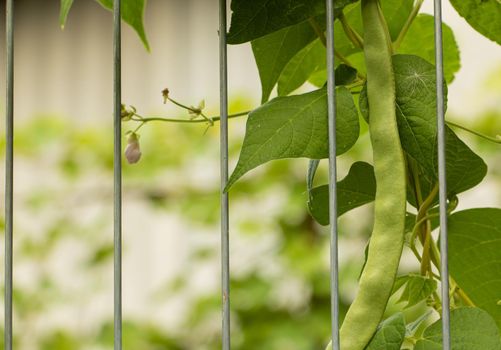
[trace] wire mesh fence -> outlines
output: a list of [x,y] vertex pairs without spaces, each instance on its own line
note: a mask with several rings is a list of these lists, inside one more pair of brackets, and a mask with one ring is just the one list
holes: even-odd
[[[230,307],[229,200],[226,188],[228,181],[228,67],[226,34],[227,30],[227,0],[219,0],[220,113],[220,187],[221,267],[222,339],[222,350],[231,349],[230,314]],[[6,350],[12,350],[13,252],[13,218],[14,154],[13,150],[14,116],[14,0],[6,0],[6,7],[6,155],[5,192],[5,317],[4,341]],[[113,52],[114,80],[113,88],[114,126],[114,332],[115,350],[122,349],[122,220],[121,111],[121,0],[115,0],[113,11]],[[336,111],[334,59],[334,0],[326,0],[327,76],[327,88],[329,151],[330,244],[332,345],[334,350],[340,350],[339,327],[339,310],[337,206],[336,157]],[[444,109],[442,27],[441,0],[435,0],[435,37],[437,122],[438,138],[438,158],[440,217],[440,239],[442,290],[442,315],[443,349],[450,350],[449,291],[447,238],[447,191],[445,161],[445,132]]]

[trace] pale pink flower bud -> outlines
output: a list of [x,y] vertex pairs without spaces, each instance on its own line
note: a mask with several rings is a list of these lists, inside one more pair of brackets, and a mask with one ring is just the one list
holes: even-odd
[[140,150],[140,147],[138,139],[138,135],[135,133],[131,133],[128,137],[127,141],[127,145],[125,151],[125,157],[127,161],[129,164],[133,164],[137,163],[140,159],[142,154]]

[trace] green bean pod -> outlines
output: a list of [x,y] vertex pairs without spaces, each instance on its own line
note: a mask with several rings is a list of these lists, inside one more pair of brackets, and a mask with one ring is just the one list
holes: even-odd
[[370,341],[382,319],[396,276],[403,248],[406,201],[406,179],[405,160],[399,137],[396,118],[395,95],[395,84],[391,58],[391,41],[385,20],[378,0],[361,0],[364,29],[364,49],[367,72],[367,85],[370,119],[369,128],[373,152],[373,161],[377,187],[375,199],[375,213],[374,224],[369,246],[367,261],[360,278],[358,292],[346,315],[340,331],[341,350],[363,350]]

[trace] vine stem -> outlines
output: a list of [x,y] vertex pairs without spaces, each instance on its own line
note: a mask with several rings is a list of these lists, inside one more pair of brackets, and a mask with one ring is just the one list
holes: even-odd
[[393,44],[393,50],[395,51],[398,49],[406,35],[409,29],[419,12],[424,0],[417,0],[409,16],[406,21],[397,38]]
[[[316,20],[312,17],[311,16],[308,20],[308,21],[317,35],[319,39],[326,48],[327,42],[324,32]],[[353,68],[355,68],[351,62],[343,55],[337,50],[334,47],[334,53],[335,57],[347,65]],[[361,79],[366,79],[365,75],[361,74],[357,69],[357,76]]]
[[133,133],[137,133],[142,126],[145,125],[146,122],[142,121],[136,128],[137,129],[134,129]]
[[468,128],[464,126],[450,121],[446,121],[447,124],[453,127],[455,127],[463,130],[485,139],[492,142],[496,143],[501,144],[501,136],[493,137],[483,134],[474,130]]
[[425,240],[423,246],[423,250],[421,264],[421,275],[425,276],[427,274],[431,275],[432,268],[431,267],[431,256],[430,252],[431,250],[430,248],[433,243],[431,242],[432,240],[431,234],[429,228],[429,222],[430,221],[426,220],[426,229]]
[[309,23],[324,46],[326,46],[327,40],[324,32],[317,21],[312,17],[311,16],[308,20]]
[[206,116],[200,108],[198,108],[190,107],[179,102],[169,97],[167,97],[167,101],[168,100],[174,104],[191,112],[197,115],[198,115],[202,116],[205,120],[207,122],[212,126],[213,124],[213,119]]
[[345,17],[344,12],[340,12],[339,19],[342,25],[344,31],[346,35],[355,46],[361,48],[359,49],[363,49],[363,40],[361,36],[352,28],[347,20],[346,15]]
[[[153,121],[169,122],[178,123],[205,123],[208,121],[205,119],[182,119],[178,118],[160,117],[144,117],[137,113],[133,114],[140,119],[134,119],[132,120],[145,123]],[[235,118],[247,115],[252,111],[250,110],[246,111],[228,115],[228,118]],[[218,121],[222,118],[219,116],[215,116],[210,118],[213,122]]]
[[[460,288],[455,280],[451,277],[449,277],[449,279],[452,285],[457,287],[456,292],[459,298],[468,306],[476,307],[475,306],[473,302],[465,292]],[[437,245],[433,241],[431,247],[432,254],[434,257],[435,261],[434,263],[437,268],[440,269],[440,253],[439,253]]]

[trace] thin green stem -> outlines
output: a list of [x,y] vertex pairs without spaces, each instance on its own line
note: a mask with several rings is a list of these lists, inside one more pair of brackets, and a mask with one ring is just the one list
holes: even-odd
[[190,107],[179,102],[169,97],[167,97],[167,100],[178,106],[182,108],[190,111],[195,113],[199,112],[199,110],[192,107]]
[[432,292],[432,294],[434,302],[433,308],[439,313],[441,313],[442,305],[441,300],[436,290]]
[[193,114],[202,116],[205,120],[207,122],[211,125],[213,125],[213,120],[205,115],[200,108],[198,108],[190,107],[179,102],[169,97],[167,97],[167,101],[168,100],[174,104],[193,113]]
[[458,296],[467,306],[473,307],[477,306],[475,304],[463,290],[459,287],[458,288],[456,291],[456,293]]
[[426,213],[433,203],[438,192],[438,182],[432,189],[428,196],[423,202],[419,209],[417,217],[417,219],[420,219],[426,216]]
[[421,263],[421,275],[426,276],[424,275],[431,274],[431,266],[430,247],[432,244],[432,238],[430,233],[428,229],[427,230],[429,222],[427,220],[426,225],[426,229],[425,240],[423,246],[422,258]]
[[346,35],[355,46],[361,49],[363,49],[363,40],[361,36],[351,27],[345,16],[343,12],[342,11],[338,17],[342,25],[344,31]]
[[346,88],[350,89],[350,90],[357,87],[363,86],[365,83],[366,82],[365,79],[362,79],[358,80],[348,85],[346,85]]
[[146,124],[146,122],[142,121],[136,128],[133,132],[133,133],[137,133],[139,131],[142,126]]
[[[135,121],[146,123],[154,121],[164,122],[183,123],[205,123],[208,121],[204,119],[182,119],[178,118],[160,117],[144,117],[136,113],[135,115],[140,119],[132,119]],[[252,111],[246,111],[228,115],[228,119],[230,119],[248,115]],[[213,122],[218,121],[222,118],[219,116],[210,117]]]
[[450,126],[458,128],[468,132],[485,139],[492,142],[499,144],[501,144],[501,136],[497,134],[497,137],[492,137],[481,133],[459,124],[450,121],[446,121],[446,123]]
[[[312,17],[311,16],[308,20],[308,21],[324,46],[326,47],[327,44],[325,34],[324,32],[316,20]],[[349,66],[353,68],[355,68],[353,65],[347,58],[334,48],[334,54],[337,59]],[[361,79],[366,79],[365,75],[361,74],[357,69],[357,76]]]
[[[455,280],[451,277],[449,277],[451,283],[449,284],[457,286],[456,292],[458,296],[463,302],[465,305],[474,307],[475,305],[474,303],[464,291],[460,288]],[[436,268],[440,270],[440,254],[438,250],[438,248],[435,242],[433,242],[431,246],[432,253],[435,259],[433,260],[435,260],[434,265],[435,263]]]
[[[411,249],[416,249],[416,237],[422,224],[428,221],[439,214],[433,214],[427,215],[428,210],[433,203],[437,195],[438,189],[438,184],[436,184],[431,191],[427,198],[419,205],[419,209],[418,213],[416,217],[416,223],[412,231],[410,242]],[[417,184],[418,179],[415,179]],[[423,244],[424,246],[424,241]]]
[[[410,242],[412,251],[415,249],[415,238],[423,223],[425,224],[423,231],[422,238],[423,250],[420,263],[421,267],[421,275],[432,274],[430,259],[431,261],[430,246],[433,244],[431,234],[431,226],[429,220],[427,218],[427,212],[433,203],[438,191],[438,186],[435,185],[427,198],[419,204],[419,208],[416,220],[417,222],[412,233]],[[413,177],[416,185],[418,184],[419,179],[416,175],[416,169],[414,169]],[[419,187],[415,187],[419,194],[420,192]],[[419,198],[417,202],[421,202]]]
[[324,31],[314,17],[310,17],[308,20],[309,23],[313,29],[324,46],[326,46],[327,43],[326,38]]
[[393,44],[393,51],[396,52],[400,46],[408,31],[414,20],[418,14],[422,5],[424,1],[425,0],[416,0],[416,2],[411,12],[399,34],[397,38]]

